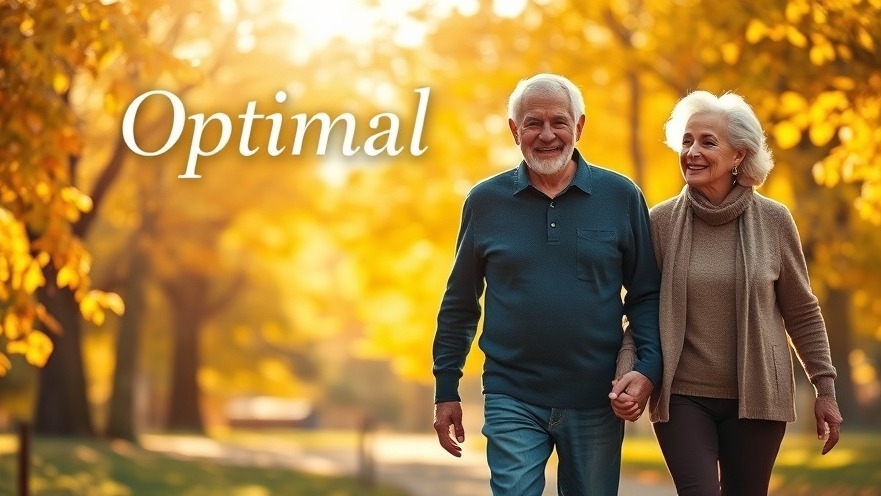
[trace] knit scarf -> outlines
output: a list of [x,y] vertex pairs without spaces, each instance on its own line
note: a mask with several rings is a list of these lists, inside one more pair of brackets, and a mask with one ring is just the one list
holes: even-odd
[[[673,346],[672,353],[664,353],[665,356],[680,357],[684,341],[686,325],[686,311],[689,291],[701,291],[701,288],[689,288],[687,283],[691,262],[693,215],[710,225],[721,225],[736,219],[738,223],[738,244],[735,265],[737,327],[738,383],[741,391],[749,373],[742,364],[751,362],[743,354],[747,352],[743,342],[748,332],[746,327],[752,325],[750,314],[750,263],[754,262],[758,253],[757,245],[763,238],[757,217],[750,207],[753,200],[753,188],[736,185],[720,205],[714,205],[694,189],[686,185],[675,201],[672,214],[673,230],[669,235],[663,251],[664,255],[660,296],[659,322],[662,335],[668,334],[672,339],[664,339],[664,343]],[[669,363],[665,360],[662,387],[656,388],[652,400],[651,416],[653,421],[669,421],[669,405],[671,386],[678,363]]]

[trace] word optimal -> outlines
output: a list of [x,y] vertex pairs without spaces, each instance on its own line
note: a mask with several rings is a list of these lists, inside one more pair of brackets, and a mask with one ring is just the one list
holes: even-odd
[[[218,112],[206,117],[202,112],[187,116],[183,102],[174,93],[163,90],[152,90],[139,95],[127,108],[122,123],[122,133],[124,141],[131,151],[141,156],[151,157],[160,155],[171,149],[182,136],[187,118],[195,123],[185,171],[177,178],[196,179],[202,176],[196,172],[197,159],[214,155],[222,150],[229,142],[233,128],[233,121],[226,113]],[[346,156],[351,156],[362,150],[367,156],[376,156],[383,153],[394,157],[405,150],[396,144],[402,121],[396,114],[388,112],[379,113],[371,117],[368,123],[369,129],[377,131],[365,139],[362,145],[353,146],[357,121],[352,113],[343,113],[333,119],[326,113],[321,112],[310,116],[304,113],[294,114],[289,117],[297,123],[290,151],[290,155],[301,155],[307,130],[317,123],[319,133],[315,153],[321,157],[326,153],[331,131],[339,122],[344,124],[344,139],[341,152]],[[163,145],[155,151],[144,150],[138,143],[135,134],[135,124],[140,106],[150,97],[165,97],[171,105],[173,117],[168,137]],[[241,135],[238,148],[241,156],[253,156],[261,147],[251,147],[251,133],[255,120],[264,119],[271,123],[266,153],[274,157],[280,155],[288,145],[278,146],[284,119],[279,112],[266,115],[256,113],[256,101],[249,101],[244,113],[237,116],[241,121]],[[409,151],[412,156],[422,155],[428,148],[420,145],[429,98],[430,88],[424,87],[413,90],[418,94],[418,102]],[[202,136],[206,128],[213,120],[220,124],[220,134],[217,142],[211,149],[203,149]],[[278,91],[275,96],[276,102],[283,103],[287,98],[285,91]]]

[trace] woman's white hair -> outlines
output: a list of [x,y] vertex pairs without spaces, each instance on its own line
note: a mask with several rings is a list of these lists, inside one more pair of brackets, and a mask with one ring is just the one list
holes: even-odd
[[508,99],[508,117],[518,123],[521,116],[523,98],[527,92],[542,92],[546,94],[558,94],[562,91],[568,96],[572,118],[576,122],[585,112],[585,106],[582,93],[574,83],[565,77],[555,74],[541,73],[529,78],[520,80]]
[[725,120],[729,143],[736,149],[744,151],[745,155],[738,167],[737,182],[744,186],[758,187],[763,184],[774,164],[771,151],[768,147],[765,134],[757,117],[751,106],[739,95],[729,92],[717,96],[707,91],[697,90],[683,97],[674,107],[664,127],[667,146],[679,153],[682,148],[682,140],[687,122],[694,115],[700,113],[709,113],[722,116]]

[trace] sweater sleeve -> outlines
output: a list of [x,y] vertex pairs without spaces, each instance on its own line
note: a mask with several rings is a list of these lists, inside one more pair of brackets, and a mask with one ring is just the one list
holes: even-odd
[[817,299],[811,290],[807,267],[796,225],[792,216],[786,208],[781,206],[777,232],[780,244],[780,273],[775,288],[778,304],[796,353],[818,395],[835,396],[834,378],[837,374],[832,362],[826,327]]
[[615,380],[619,379],[625,374],[633,369],[637,360],[637,352],[636,347],[629,324],[625,318],[623,323],[624,329],[624,335],[621,347],[619,350],[616,361],[616,365]]
[[652,244],[648,210],[644,197],[635,185],[629,204],[630,226],[632,243],[624,258],[623,269],[623,280],[626,293],[624,300],[624,313],[629,323],[636,348],[638,359],[632,368],[648,377],[657,387],[660,383],[662,368],[659,328],[659,307],[660,273],[658,269]]
[[454,262],[437,318],[437,328],[433,344],[433,373],[435,377],[435,402],[460,401],[458,387],[465,361],[475,335],[481,312],[479,300],[484,288],[484,267],[475,250],[475,239],[474,199],[473,195],[465,199]]

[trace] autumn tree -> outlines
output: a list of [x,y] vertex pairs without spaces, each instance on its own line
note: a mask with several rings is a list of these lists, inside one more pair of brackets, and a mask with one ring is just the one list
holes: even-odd
[[[80,124],[74,108],[79,77],[99,73],[123,59],[133,64],[157,63],[161,57],[143,36],[143,23],[154,5],[84,3],[10,1],[0,5],[0,66],[2,73],[0,105],[5,122],[0,144],[2,220],[5,231],[3,249],[2,308],[3,333],[7,340],[5,352],[23,353],[32,364],[44,365],[36,427],[43,432],[88,434],[93,431],[88,411],[79,340],[81,318],[101,322],[106,308],[122,313],[122,303],[118,296],[92,289],[89,274],[92,261],[82,241],[119,165],[119,153],[113,154],[103,174],[95,180],[87,194],[79,180],[82,143]],[[47,336],[36,327],[57,331]]]

